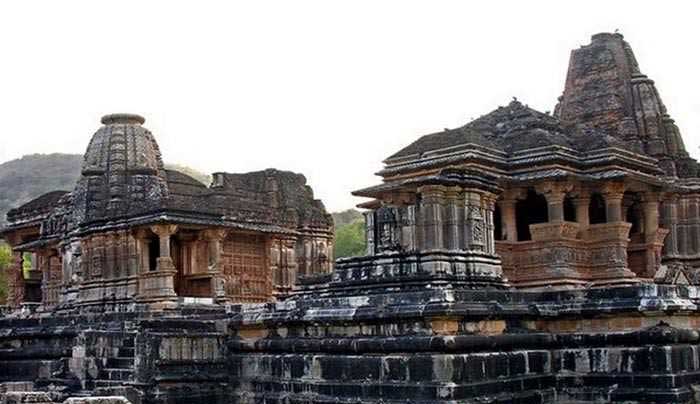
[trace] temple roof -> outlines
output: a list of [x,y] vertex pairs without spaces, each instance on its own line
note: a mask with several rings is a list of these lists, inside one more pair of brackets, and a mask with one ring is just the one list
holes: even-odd
[[103,126],[99,128],[92,138],[85,153],[81,176],[73,192],[75,204],[74,215],[74,223],[83,225],[95,221],[132,216],[157,209],[162,205],[168,194],[167,180],[158,144],[150,131],[142,126],[146,119],[134,114],[111,114],[102,118]]
[[11,209],[7,214],[8,221],[15,222],[20,221],[24,218],[40,216],[48,213],[56,206],[60,199],[64,197],[69,192],[60,190],[58,191],[52,191],[44,194],[14,209]]
[[418,157],[426,153],[471,144],[480,146],[509,155],[527,150],[548,146],[559,146],[582,151],[608,147],[624,147],[623,143],[613,137],[592,129],[584,131],[563,127],[557,118],[528,107],[515,99],[504,107],[499,107],[491,112],[460,127],[424,136],[388,158],[386,162],[410,156]]
[[332,227],[332,220],[326,212],[321,201],[314,199],[313,192],[306,182],[306,178],[301,174],[273,169],[266,170],[239,174],[221,173],[214,173],[214,182],[211,187],[207,187],[189,176],[173,170],[166,170],[168,178],[169,197],[166,203],[168,209],[197,214],[204,214],[222,216],[227,220],[241,223],[278,224],[292,228],[301,227]]

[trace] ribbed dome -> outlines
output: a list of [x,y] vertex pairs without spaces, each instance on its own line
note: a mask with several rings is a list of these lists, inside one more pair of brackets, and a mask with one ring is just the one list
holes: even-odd
[[87,222],[100,218],[110,218],[152,210],[161,205],[161,200],[167,196],[167,183],[159,147],[152,133],[141,125],[146,121],[142,116],[131,114],[111,114],[103,117],[101,121],[104,124],[93,136],[85,153],[81,177],[75,190],[77,223]]
[[109,169],[114,170],[120,170],[141,171],[154,174],[163,169],[159,148],[151,132],[141,126],[146,120],[138,115],[128,114],[113,114],[104,116],[102,120],[103,125],[93,136],[86,151],[82,172],[89,175],[95,172],[102,172]]

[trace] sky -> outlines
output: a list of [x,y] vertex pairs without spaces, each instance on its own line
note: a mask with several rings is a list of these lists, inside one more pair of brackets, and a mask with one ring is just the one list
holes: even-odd
[[141,113],[158,141],[166,163],[184,164],[205,172],[245,172],[273,167],[302,173],[331,212],[349,208],[362,201],[349,192],[377,183],[382,160],[423,135],[461,125],[515,98],[541,111],[551,111],[563,89],[570,50],[589,43],[591,34],[619,29],[634,49],[642,71],[655,81],[661,96],[679,126],[691,156],[700,157],[700,72],[698,8],[690,1],[416,1],[303,1],[86,1],[8,1],[0,3],[0,163],[32,153],[83,153],[103,114],[119,112]]

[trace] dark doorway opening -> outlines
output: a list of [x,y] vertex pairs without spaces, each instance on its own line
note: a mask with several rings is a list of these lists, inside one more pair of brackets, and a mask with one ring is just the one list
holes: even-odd
[[598,224],[607,222],[606,210],[605,201],[602,195],[598,193],[591,194],[591,200],[589,206],[589,216],[590,224]]
[[544,223],[548,221],[548,209],[547,202],[544,196],[536,193],[532,190],[528,190],[526,199],[518,201],[516,205],[516,224],[518,236],[518,241],[527,241],[532,239],[529,227],[530,224]]
[[160,246],[158,238],[150,238],[148,241],[148,253],[149,271],[155,271],[157,266],[157,259],[160,255]]
[[502,241],[503,239],[503,229],[502,216],[500,208],[497,203],[494,212],[494,236],[496,241]]
[[572,198],[567,196],[564,200],[563,204],[564,218],[565,221],[573,222],[577,221],[575,204],[574,203]]

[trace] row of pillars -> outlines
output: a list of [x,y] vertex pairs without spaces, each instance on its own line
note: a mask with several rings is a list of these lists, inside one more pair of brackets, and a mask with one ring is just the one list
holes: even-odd
[[[177,271],[173,262],[171,248],[171,238],[178,230],[177,225],[167,224],[150,226],[150,230],[159,237],[159,256],[157,257],[155,270],[149,266],[145,245],[146,238],[143,231],[137,234],[137,239],[141,245],[141,268],[139,292],[138,298],[142,300],[171,300],[177,297],[175,290],[175,278]],[[225,290],[220,265],[221,259],[222,241],[226,235],[226,231],[219,229],[210,229],[202,231],[202,235],[208,242],[208,272],[212,274],[211,284],[212,298],[220,302],[225,300]]]
[[[547,202],[548,220],[551,224],[565,221],[564,212],[564,202],[568,194],[575,192],[573,184],[554,182],[539,185],[535,187],[536,191],[544,196]],[[498,203],[501,210],[503,227],[505,231],[504,241],[518,242],[516,214],[516,205],[518,201],[526,197],[526,189],[508,189]],[[617,223],[625,220],[623,203],[625,188],[623,183],[605,183],[600,189],[600,195],[604,197],[607,223]],[[655,235],[659,225],[658,219],[659,213],[659,202],[658,195],[648,192],[643,194],[644,224],[645,234]],[[572,198],[575,208],[576,220],[581,231],[587,230],[590,225],[589,209],[591,201],[591,191],[577,190]]]

